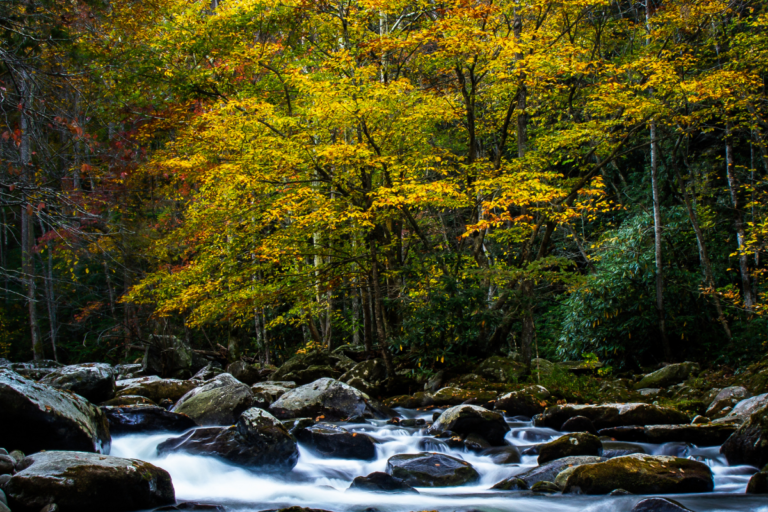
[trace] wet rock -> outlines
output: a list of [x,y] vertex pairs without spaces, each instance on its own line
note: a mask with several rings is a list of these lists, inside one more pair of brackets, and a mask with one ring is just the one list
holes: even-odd
[[118,381],[116,384],[118,388],[117,397],[130,396],[143,396],[157,403],[164,399],[168,399],[174,402],[178,400],[184,395],[199,385],[199,382],[190,380],[166,379],[162,379],[156,376],[152,376],[122,381]]
[[646,453],[645,449],[642,446],[629,443],[613,441],[608,441],[602,440],[603,450],[602,457],[607,459],[639,453]]
[[110,431],[113,434],[165,431],[170,432],[182,432],[200,425],[186,415],[170,412],[160,407],[151,405],[134,405],[136,406],[108,407],[102,408],[108,418]]
[[281,423],[294,435],[297,430],[310,427],[317,423],[314,419],[310,418],[297,418],[295,419],[283,420]]
[[116,374],[116,380],[123,380],[138,377],[140,373],[142,368],[142,364],[118,364],[114,366]]
[[601,463],[579,466],[567,479],[564,492],[580,492],[586,494],[606,494],[615,489],[621,488],[635,494],[699,493],[713,491],[714,481],[711,470],[706,464],[688,459],[666,456],[654,456],[642,454],[635,454],[616,458]]
[[383,402],[386,407],[392,408],[396,408],[398,407],[412,409],[432,406],[434,403],[434,399],[431,393],[423,392],[418,392],[412,395],[401,395],[388,398]]
[[260,394],[265,397],[269,402],[271,404],[291,389],[295,388],[295,382],[293,386],[288,387],[281,384],[264,382],[255,384],[251,387],[253,394]]
[[428,431],[429,435],[437,435],[446,431],[451,431],[466,436],[470,434],[475,434],[483,438],[493,446],[501,446],[505,445],[504,436],[509,431],[509,427],[501,414],[473,405],[460,405],[446,409]]
[[532,486],[530,490],[535,493],[547,493],[545,494],[559,493],[561,489],[553,482],[545,481],[541,481],[536,483]]
[[296,441],[285,426],[276,418],[263,409],[251,408],[243,413],[238,420],[237,424],[229,427],[206,427],[192,430],[179,437],[171,438],[159,444],[157,450],[159,455],[177,452],[184,452],[192,454],[213,456],[234,464],[259,471],[284,473],[293,469],[297,462],[299,454]]
[[0,475],[11,474],[14,470],[16,463],[15,459],[6,453],[0,453]]
[[497,483],[491,487],[491,489],[498,490],[510,491],[523,490],[528,490],[529,488],[528,484],[523,480],[519,478],[515,477],[511,477],[503,480]]
[[149,336],[149,343],[146,348],[142,363],[142,373],[146,375],[157,375],[168,378],[188,379],[206,365],[207,361],[197,354],[186,341],[171,335],[153,335]]
[[559,430],[565,432],[587,432],[595,435],[597,432],[591,420],[583,416],[574,416],[563,423]]
[[421,453],[417,454],[400,454],[389,458],[386,470],[388,474],[400,479],[407,484],[414,487],[443,487],[464,485],[478,480],[479,475],[472,465],[460,459],[443,454],[435,453]]
[[479,434],[475,433],[471,433],[463,439],[463,445],[468,451],[479,452],[483,451],[487,449],[491,448],[491,444]]
[[670,386],[687,380],[690,376],[698,374],[700,370],[698,363],[688,362],[671,364],[645,376],[635,385],[635,389],[652,388],[665,388]]
[[0,366],[10,370],[30,380],[38,380],[43,378],[50,373],[64,366],[65,365],[52,360],[40,360],[23,363],[13,363],[7,362]]
[[576,456],[574,457],[567,457],[551,461],[517,475],[515,477],[524,481],[529,487],[540,481],[554,481],[559,473],[570,467],[574,467],[589,464],[593,464],[605,461],[603,457],[587,456]]
[[292,432],[300,442],[326,457],[365,460],[373,460],[376,456],[376,441],[370,436],[363,433],[354,433],[333,425],[320,423],[304,428],[297,429]]
[[768,494],[768,464],[762,470],[754,474],[750,479],[747,486],[746,491],[747,494]]
[[102,403],[101,405],[106,406],[114,406],[145,405],[158,405],[148,398],[142,396],[136,395],[124,395],[112,399]]
[[521,460],[521,454],[518,448],[514,446],[508,445],[509,446],[493,447],[489,448],[480,452],[481,455],[489,457],[493,463],[498,465],[515,464],[519,463]]
[[740,386],[733,386],[720,390],[711,402],[705,413],[709,418],[717,418],[723,416],[726,409],[730,410],[742,400],[752,397],[752,394],[747,390]]
[[459,405],[469,401],[481,404],[485,404],[491,402],[496,399],[497,394],[495,391],[477,390],[465,390],[458,388],[450,387],[446,387],[439,390],[432,395],[432,405],[438,407]]
[[178,400],[171,412],[185,414],[201,425],[207,426],[220,425],[230,425],[236,422],[241,413],[251,407],[254,401],[253,394],[249,386],[239,381],[229,374],[224,373],[198,387],[191,390]]
[[665,498],[651,497],[653,498],[646,498],[641,500],[633,507],[631,512],[692,512],[690,509],[673,500]]
[[224,369],[222,368],[220,363],[216,362],[209,362],[204,367],[199,370],[192,376],[190,380],[206,381],[210,380],[223,373],[226,373]]
[[244,361],[237,361],[227,366],[226,372],[242,383],[251,386],[260,380],[260,366],[247,363]]
[[111,365],[104,363],[87,363],[85,364],[71,365],[56,369],[41,379],[41,383],[60,389],[72,391],[94,403],[102,402],[113,398],[115,394],[115,382],[116,372]]
[[354,479],[349,488],[351,490],[356,490],[368,492],[403,493],[414,494],[420,494],[414,488],[408,485],[401,480],[383,472],[375,472],[365,476],[359,476]]
[[494,407],[496,410],[503,411],[508,416],[524,416],[531,417],[544,411],[547,405],[546,401],[551,395],[547,389],[541,386],[535,385],[505,394],[497,399]]
[[0,439],[5,445],[22,450],[27,453],[32,453],[42,450],[72,450],[109,453],[111,440],[106,417],[102,411],[78,395],[29,380],[5,368],[0,368],[0,409],[4,418],[0,422]]
[[600,429],[620,426],[674,424],[688,423],[689,417],[673,409],[642,403],[630,403],[626,404],[574,405],[573,404],[559,405],[547,408],[544,412],[534,418],[534,425],[543,426],[555,429],[559,428],[569,419],[576,416],[584,416],[592,422],[595,428]]
[[283,419],[302,417],[318,417],[330,421],[340,420],[356,416],[367,416],[384,418],[388,416],[386,409],[381,406],[364,393],[344,383],[328,378],[323,378],[309,384],[301,386],[284,394],[270,406],[270,411],[277,417]]
[[737,423],[744,423],[755,411],[768,405],[768,393],[742,400],[735,405],[725,416],[713,420],[713,423],[728,423],[732,422]]
[[11,509],[15,512],[37,512],[55,502],[61,512],[74,512],[94,510],[126,511],[152,508],[174,503],[175,495],[170,475],[164,470],[142,461],[81,452],[48,451],[31,455],[24,460],[21,470],[12,477],[5,487]]
[[660,444],[672,442],[682,442],[702,446],[712,446],[721,445],[736,430],[736,426],[731,424],[685,424],[681,425],[651,425],[643,427],[632,426],[603,429],[599,431],[599,435],[610,437],[616,440]]
[[539,447],[538,463],[541,465],[550,461],[566,457],[579,456],[601,456],[603,450],[601,440],[596,436],[586,432],[568,434],[543,445]]
[[525,369],[525,365],[511,358],[507,358],[499,356],[491,356],[477,365],[475,372],[491,382],[499,382],[504,383],[513,381],[524,373]]
[[720,450],[727,458],[729,465],[749,464],[758,468],[768,464],[768,404],[752,413],[746,421],[725,441]]

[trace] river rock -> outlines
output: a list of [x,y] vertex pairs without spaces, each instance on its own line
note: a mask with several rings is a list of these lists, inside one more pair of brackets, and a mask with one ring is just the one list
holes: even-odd
[[740,426],[723,444],[720,451],[725,455],[730,465],[748,464],[757,467],[761,467],[768,464],[768,405],[753,412],[747,421]]
[[4,364],[0,365],[0,367],[4,367],[22,376],[31,380],[38,380],[64,366],[64,365],[56,361],[50,360],[40,360],[36,361],[31,361],[24,363],[13,363],[7,362]]
[[547,408],[544,412],[534,418],[534,425],[543,426],[559,430],[566,421],[575,416],[583,416],[589,419],[597,429],[624,426],[640,425],[677,424],[688,423],[689,419],[686,415],[673,409],[642,403],[630,403],[626,404],[574,405],[573,404],[559,405]]
[[94,403],[99,403],[113,398],[115,394],[115,380],[116,372],[111,365],[104,363],[88,363],[84,364],[72,365],[56,369],[41,379],[41,383],[57,388],[71,391],[85,398]]
[[436,392],[431,396],[432,404],[437,407],[449,406],[453,406],[469,402],[477,404],[487,404],[494,401],[498,395],[495,391],[477,390],[468,390],[452,387],[444,387]]
[[484,450],[479,454],[489,457],[493,463],[498,465],[515,464],[520,463],[521,459],[521,453],[517,447],[510,445],[505,446],[493,447]]
[[484,378],[492,382],[497,382],[504,383],[513,381],[525,372],[525,365],[522,363],[511,358],[507,358],[499,356],[491,356],[477,365],[474,373],[478,374]]
[[508,416],[524,416],[531,417],[544,411],[547,405],[546,401],[551,395],[547,389],[542,386],[534,385],[515,391],[506,394],[497,399],[494,408],[503,412]]
[[665,498],[653,497],[651,498],[646,498],[641,500],[632,508],[631,512],[692,512],[690,509],[673,500]]
[[574,416],[565,421],[561,427],[560,430],[564,432],[587,432],[593,434],[598,434],[591,420],[583,416]]
[[732,424],[718,424],[706,423],[704,424],[662,425],[651,425],[643,427],[636,426],[618,427],[603,429],[599,431],[599,435],[622,441],[641,442],[659,444],[671,442],[681,442],[693,444],[699,446],[715,446],[723,444],[728,437],[736,430],[736,426]]
[[593,464],[605,461],[605,458],[593,456],[574,456],[554,460],[531,469],[515,476],[525,482],[528,488],[540,481],[554,481],[559,473],[570,467],[580,466],[587,464]]
[[251,408],[243,413],[238,420],[237,424],[229,427],[205,427],[189,431],[181,436],[169,439],[159,444],[157,450],[159,456],[176,452],[184,452],[192,454],[213,456],[234,464],[258,471],[284,473],[292,470],[298,461],[299,453],[296,441],[285,426],[276,418],[263,409]]
[[121,511],[148,509],[175,503],[175,495],[170,475],[164,470],[143,461],[82,452],[47,451],[31,455],[23,461],[21,470],[12,477],[5,487],[11,509],[15,512],[39,512],[42,508],[55,503],[60,512],[79,512],[104,510]]
[[580,492],[586,494],[607,494],[615,489],[623,489],[635,494],[658,494],[711,492],[715,486],[711,470],[706,464],[692,460],[668,456],[654,456],[642,454],[634,454],[611,459],[605,462],[580,466],[568,477],[563,492]]
[[291,382],[292,386],[289,387],[278,383],[273,383],[263,382],[255,384],[251,387],[253,393],[262,395],[268,400],[270,404],[275,401],[288,391],[295,388],[295,383]]
[[239,381],[250,386],[251,386],[260,380],[261,376],[260,371],[260,367],[257,365],[247,363],[244,361],[237,361],[227,366],[226,372]]
[[438,435],[450,431],[465,436],[475,434],[481,437],[493,446],[503,446],[505,443],[504,439],[505,435],[510,429],[506,422],[501,414],[475,405],[458,405],[448,409],[441,414],[428,431],[429,435]]
[[607,459],[639,453],[647,453],[641,445],[635,444],[628,442],[609,441],[604,439],[602,441],[603,449],[602,457]]
[[391,408],[405,408],[410,409],[433,406],[434,404],[434,399],[432,394],[427,392],[418,392],[412,395],[400,395],[388,398],[383,401],[385,406]]
[[750,479],[747,486],[746,491],[747,494],[768,494],[768,464],[762,470],[754,474]]
[[510,477],[499,482],[494,485],[490,488],[494,490],[515,491],[519,491],[528,490],[529,488],[528,484],[523,480],[519,478],[515,477]]
[[346,384],[330,378],[324,378],[289,391],[284,394],[269,407],[270,411],[277,417],[281,419],[304,417],[317,417],[329,421],[334,421],[357,416],[366,416],[384,418],[388,416],[383,408],[364,393]]
[[635,389],[650,388],[664,388],[687,380],[690,376],[698,374],[700,368],[697,363],[689,362],[671,364],[666,366],[643,377],[640,381],[635,384]]
[[110,432],[114,434],[164,431],[171,432],[182,432],[200,425],[186,415],[170,412],[160,407],[151,405],[133,405],[135,406],[112,407],[101,407],[108,419]]
[[73,450],[103,453],[109,453],[111,440],[107,419],[103,412],[78,395],[29,380],[5,368],[0,368],[0,409],[4,418],[0,421],[0,441],[10,448],[19,449],[27,453],[32,453],[42,450]]
[[173,408],[172,412],[185,414],[201,425],[207,426],[220,425],[230,425],[235,423],[242,412],[253,406],[254,398],[250,387],[236,379],[228,373],[224,373],[205,383],[201,386],[193,389],[180,398]]
[[190,380],[166,379],[162,379],[156,376],[150,377],[144,377],[122,381],[118,381],[116,385],[118,389],[117,396],[143,396],[151,400],[156,403],[160,403],[164,398],[175,402],[187,393],[199,385],[199,382]]
[[766,393],[739,401],[727,415],[713,420],[713,423],[743,423],[749,419],[753,412],[766,406],[768,406],[768,393]]
[[[307,384],[323,378],[337,378],[349,368],[354,367],[354,362],[342,354],[336,354],[330,355],[322,351],[317,350],[315,351],[310,351],[305,354],[298,354],[287,361],[270,377],[274,380],[280,380],[293,381],[299,384]],[[341,363],[341,368],[336,368],[335,365]]]
[[445,487],[462,485],[476,481],[479,475],[472,465],[460,459],[439,453],[419,453],[417,454],[399,454],[389,458],[386,469],[387,473],[414,487]]
[[207,361],[197,354],[186,341],[171,335],[154,335],[149,335],[149,343],[146,348],[142,363],[142,373],[146,375],[157,375],[168,378],[188,379],[206,365]]
[[133,378],[140,376],[142,365],[137,363],[133,363],[129,364],[118,364],[113,367],[116,373],[116,380],[123,380]]
[[101,404],[103,406],[110,406],[117,407],[121,406],[138,405],[158,405],[148,398],[142,396],[134,395],[125,395],[123,396],[116,397]]
[[376,456],[376,442],[372,437],[366,434],[349,432],[343,428],[325,423],[320,423],[304,428],[295,429],[293,433],[300,442],[326,457],[365,460],[373,460]]
[[375,358],[357,364],[339,378],[339,380],[348,384],[366,393],[372,393],[377,394],[384,386],[386,382],[386,366],[384,360],[380,358]]
[[730,410],[742,400],[752,397],[751,393],[743,387],[739,386],[733,386],[721,389],[711,402],[706,411],[705,415],[710,418],[717,418],[724,415],[726,409]]
[[405,483],[401,480],[383,472],[375,472],[365,476],[359,476],[354,479],[350,485],[349,490],[356,490],[368,492],[374,492],[419,494],[417,490]]
[[583,432],[568,434],[543,445],[539,447],[538,463],[541,465],[550,461],[566,457],[579,456],[601,456],[603,451],[602,444],[599,437],[588,433]]

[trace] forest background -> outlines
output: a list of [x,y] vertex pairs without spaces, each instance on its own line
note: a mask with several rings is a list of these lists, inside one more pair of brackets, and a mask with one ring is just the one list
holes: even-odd
[[4,0],[0,6],[0,288],[0,357],[116,362],[136,359],[155,335],[174,335],[211,354],[277,364],[301,350],[352,343],[382,355],[390,371],[395,357],[425,373],[509,351],[528,364],[533,356],[567,360],[600,358],[617,370],[687,359],[726,364],[759,358],[766,352],[766,238],[768,234],[768,102],[768,3],[754,0],[516,0]]

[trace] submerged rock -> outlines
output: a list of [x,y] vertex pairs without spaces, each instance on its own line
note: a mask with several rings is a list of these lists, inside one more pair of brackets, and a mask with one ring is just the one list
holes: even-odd
[[147,509],[175,503],[175,495],[170,475],[164,470],[144,461],[80,452],[47,451],[28,456],[22,463],[22,469],[15,474],[5,486],[10,506],[14,512],[39,512],[42,508],[55,503],[60,512],[73,512],[107,510],[112,511],[123,511]]
[[376,456],[376,442],[372,437],[366,434],[349,432],[342,428],[328,424],[317,424],[304,428],[295,429],[293,433],[300,442],[306,444],[313,450],[327,457],[348,459],[373,460]]
[[605,462],[581,466],[575,469],[566,481],[564,492],[578,492],[586,494],[607,494],[615,489],[623,489],[635,494],[658,494],[711,492],[715,486],[711,470],[706,464],[692,460],[668,456],[654,456],[642,454],[634,454],[611,459]]
[[250,387],[236,379],[228,373],[224,373],[198,387],[193,389],[180,398],[173,408],[171,412],[187,415],[199,424],[204,426],[223,425],[230,425],[235,423],[242,413],[253,405],[254,397]]
[[599,431],[600,435],[622,441],[641,442],[659,444],[671,442],[682,442],[694,444],[700,446],[712,446],[721,445],[736,430],[736,426],[729,424],[716,424],[706,423],[704,424],[662,425],[651,425],[643,427],[628,426],[603,429]]
[[748,464],[757,467],[761,467],[768,464],[768,404],[752,413],[746,421],[725,441],[720,450],[726,457],[730,465]]
[[443,412],[428,431],[429,435],[438,435],[449,431],[466,436],[470,434],[476,434],[484,439],[493,446],[501,446],[505,444],[504,437],[510,429],[506,422],[501,414],[473,405],[459,405],[448,409]]
[[198,426],[196,422],[186,415],[170,412],[158,406],[148,405],[136,405],[134,406],[112,407],[103,407],[102,410],[106,413],[109,423],[110,433],[117,434],[161,431],[174,432],[182,432]]
[[583,432],[568,434],[543,445],[539,447],[538,463],[543,464],[550,461],[566,457],[579,456],[601,456],[603,451],[602,444],[598,436]]
[[698,363],[688,362],[672,364],[666,366],[643,377],[640,381],[635,384],[635,389],[652,388],[664,388],[685,381],[692,375],[696,375],[700,370]]
[[419,494],[417,490],[405,483],[401,480],[383,472],[375,472],[365,476],[359,476],[354,479],[348,490],[356,490],[370,492],[401,493]]
[[157,450],[159,455],[177,452],[184,452],[192,454],[213,456],[234,464],[259,471],[284,473],[292,470],[298,460],[299,454],[296,441],[285,426],[276,418],[263,409],[253,408],[244,412],[238,420],[237,424],[229,427],[205,427],[193,430],[181,436],[169,439],[159,444]]
[[584,416],[592,422],[595,428],[599,429],[622,426],[635,426],[688,423],[689,417],[673,409],[642,403],[631,403],[627,404],[575,405],[572,404],[560,405],[547,408],[542,414],[534,418],[534,425],[543,426],[559,430],[564,423],[569,419],[576,416]]
[[551,395],[547,389],[541,386],[535,385],[523,389],[505,394],[497,399],[494,408],[501,411],[505,412],[507,416],[517,416],[519,415],[531,417],[544,411],[547,405],[546,401]]
[[151,400],[156,403],[160,403],[164,399],[168,399],[174,402],[178,400],[184,395],[199,385],[199,382],[190,380],[166,379],[162,379],[156,376],[151,376],[116,382],[118,388],[117,397],[132,395],[133,396],[143,396]]
[[472,465],[460,459],[443,454],[435,453],[420,453],[416,454],[401,454],[388,458],[386,472],[413,487],[445,487],[462,485],[476,481],[479,475]]
[[44,450],[72,450],[102,453],[109,453],[111,441],[107,419],[103,412],[80,396],[32,381],[4,368],[0,368],[0,409],[4,418],[0,421],[0,441],[8,447],[32,453]]
[[71,391],[85,398],[94,403],[99,403],[113,398],[115,394],[116,371],[111,365],[104,363],[87,363],[58,368],[41,379],[40,382],[57,388]]
[[346,384],[330,378],[323,378],[309,384],[301,386],[284,394],[270,406],[270,410],[277,418],[284,419],[306,417],[318,417],[330,421],[340,420],[357,416],[364,416],[384,418],[388,416],[383,409],[364,393]]

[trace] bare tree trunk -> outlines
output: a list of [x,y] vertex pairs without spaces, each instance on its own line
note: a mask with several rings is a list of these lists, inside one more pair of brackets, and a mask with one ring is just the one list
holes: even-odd
[[369,290],[370,288],[366,282],[365,286],[361,287],[360,291],[363,313],[363,341],[366,351],[366,356],[371,357],[373,353],[372,340],[373,333],[372,330],[372,319],[370,302],[370,294]]
[[[52,349],[53,359],[58,362],[57,351],[57,330],[58,332],[57,315],[53,282],[53,265],[52,252],[50,244],[46,244],[46,250],[48,254],[47,263],[47,268],[44,261],[43,263],[44,271],[43,278],[44,289],[49,319],[50,339]],[[38,217],[41,230],[44,234],[45,228],[42,218]]]
[[353,330],[352,335],[352,339],[353,345],[360,345],[360,289],[358,285],[358,279],[354,279],[352,289],[351,287],[352,295],[352,316],[353,320],[352,325]]
[[394,368],[388,345],[389,334],[386,324],[386,319],[379,282],[378,261],[375,240],[370,241],[372,276],[371,275],[374,294],[374,308],[376,311],[376,324],[378,337],[380,345],[380,351],[385,363],[387,373],[388,387],[394,384],[395,375]]
[[727,125],[725,146],[727,173],[729,188],[735,215],[735,223],[739,253],[739,264],[745,307],[747,311],[752,311],[754,304],[754,299],[750,282],[748,263],[748,255],[743,251],[745,236],[745,232],[742,213],[740,209],[740,203],[738,195],[739,183],[735,173],[733,158],[733,152],[730,126]]

